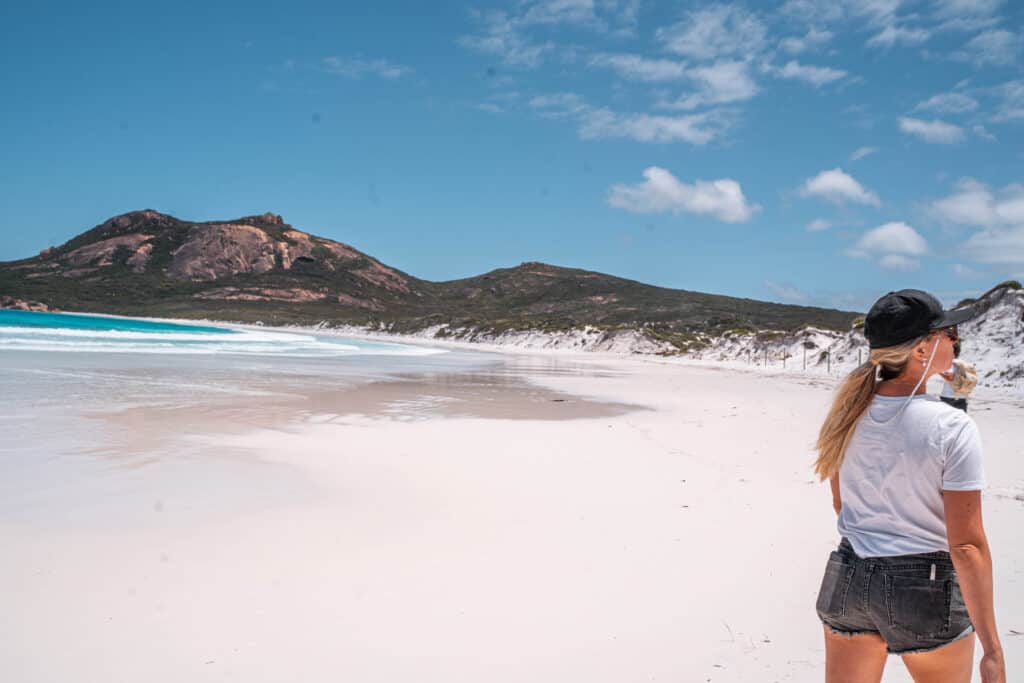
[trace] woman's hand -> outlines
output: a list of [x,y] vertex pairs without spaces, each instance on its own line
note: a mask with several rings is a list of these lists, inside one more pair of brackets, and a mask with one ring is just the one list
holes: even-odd
[[981,659],[979,668],[981,676],[982,683],[1006,683],[1005,664],[1003,658],[1002,651],[995,653],[986,653]]
[[994,609],[991,553],[983,527],[981,511],[981,490],[964,491],[946,490],[943,495],[950,555],[956,570],[958,581],[966,606],[984,653],[979,667],[983,683],[1005,683],[1006,679],[1003,652],[998,633]]

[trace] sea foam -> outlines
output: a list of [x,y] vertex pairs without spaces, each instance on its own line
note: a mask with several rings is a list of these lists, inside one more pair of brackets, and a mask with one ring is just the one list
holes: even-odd
[[300,333],[184,324],[126,318],[0,310],[0,350],[62,352],[168,354],[232,354],[254,356],[321,357],[363,355],[419,356],[444,353],[444,350],[400,344],[362,341]]

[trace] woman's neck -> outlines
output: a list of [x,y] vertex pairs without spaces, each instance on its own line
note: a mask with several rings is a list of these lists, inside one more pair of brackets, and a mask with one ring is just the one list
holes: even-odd
[[921,381],[921,374],[914,376],[901,375],[890,380],[881,381],[876,389],[876,393],[883,396],[909,396],[917,384],[917,390],[913,395],[920,395],[927,392],[927,381]]

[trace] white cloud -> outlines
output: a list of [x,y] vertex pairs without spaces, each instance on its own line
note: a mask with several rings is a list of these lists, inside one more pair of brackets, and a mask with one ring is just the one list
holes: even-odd
[[764,280],[764,287],[773,294],[777,300],[784,302],[797,303],[805,303],[809,301],[810,297],[807,293],[788,283],[781,283],[770,280]]
[[332,74],[352,78],[359,78],[365,75],[370,75],[390,79],[394,79],[412,73],[414,69],[389,62],[383,59],[374,59],[368,60],[360,58],[347,58],[331,56],[323,59],[321,63],[323,71]]
[[866,41],[865,45],[869,47],[875,47],[890,48],[899,43],[907,45],[918,45],[928,40],[930,33],[922,29],[911,29],[898,27],[889,25]]
[[735,223],[748,221],[760,207],[747,201],[738,182],[731,179],[722,179],[711,181],[698,180],[691,184],[682,182],[666,169],[653,166],[643,170],[644,182],[636,185],[615,185],[610,189],[608,201],[611,206],[637,213],[685,213],[706,214],[725,222]]
[[816,218],[806,225],[806,230],[809,232],[817,232],[826,230],[830,228],[832,224],[830,221],[820,218]]
[[516,3],[513,18],[516,25],[524,27],[535,26],[552,26],[561,25],[587,29],[603,33],[610,32],[620,35],[630,35],[635,31],[641,0],[521,0]]
[[719,134],[722,125],[710,112],[685,116],[656,116],[639,113],[620,113],[602,108],[588,111],[580,120],[579,134],[582,139],[626,138],[641,142],[660,143],[687,142],[696,145],[703,145],[709,142]]
[[952,144],[964,140],[964,130],[958,126],[938,120],[929,121],[908,117],[899,117],[899,127],[902,132],[917,136],[929,143],[942,144]]
[[681,95],[675,101],[661,101],[658,106],[672,109],[689,110],[704,106],[730,103],[748,100],[758,93],[758,86],[750,76],[748,63],[743,61],[720,61],[713,64],[692,69],[687,72],[687,76],[697,87],[697,91]]
[[639,13],[642,0],[600,0],[600,4],[613,13],[613,22],[616,26],[615,33],[628,36],[634,35],[638,24]]
[[986,185],[970,177],[965,177],[956,182],[954,193],[932,203],[931,210],[935,216],[946,222],[969,226],[1006,227],[1018,225],[1024,226],[1024,184],[1010,184],[996,194]]
[[1019,120],[1024,120],[1024,80],[1011,80],[993,89],[1001,101],[997,110],[991,120],[998,122],[1005,122]]
[[944,113],[966,113],[976,110],[979,106],[977,100],[965,94],[957,92],[951,92],[935,95],[928,99],[919,103],[915,106],[915,110],[929,110]]
[[550,32],[561,27],[584,29],[615,37],[628,37],[635,33],[641,0],[515,0],[508,9],[472,10],[472,16],[480,26],[478,33],[458,37],[457,42],[464,47],[485,54],[497,56],[505,65],[528,69],[537,68],[553,55],[564,62],[572,62],[577,58],[579,49],[572,45],[558,45],[550,40],[537,40],[537,32]]
[[651,82],[679,80],[685,77],[687,72],[685,63],[672,60],[646,58],[636,54],[616,54],[600,53],[593,56],[589,61],[590,66],[611,68],[622,77],[627,79]]
[[847,71],[825,67],[820,67],[801,64],[795,60],[790,60],[787,64],[775,71],[776,75],[782,78],[802,80],[818,87],[840,79],[847,75]]
[[1005,0],[934,0],[934,9],[933,18],[940,22],[939,30],[975,31],[984,28],[988,28],[998,23],[1000,19],[999,12]]
[[929,252],[927,241],[911,226],[903,222],[889,222],[867,231],[861,237],[856,244],[848,253],[851,256],[863,258],[879,258],[878,264],[884,268],[900,270],[911,270],[918,267],[919,263],[915,257],[923,256]]
[[835,0],[786,0],[781,9],[782,13],[790,16],[796,19],[816,24],[831,23],[839,20],[844,17],[845,12],[843,3]]
[[593,0],[540,0],[527,5],[520,19],[523,25],[540,24],[598,25],[598,21]]
[[864,146],[859,148],[852,153],[850,157],[851,161],[857,161],[870,155],[879,152],[878,148],[874,147]]
[[855,20],[861,20],[870,27],[877,29],[895,23],[898,10],[904,4],[902,0],[787,0],[781,8],[782,13],[788,15],[794,19],[817,25],[844,21],[849,25]]
[[767,31],[764,24],[753,14],[737,5],[715,4],[687,12],[686,18],[678,23],[657,30],[656,37],[670,52],[701,60],[709,60],[736,55],[747,56],[757,53],[765,45]]
[[947,222],[968,225],[993,225],[998,222],[998,217],[995,207],[995,197],[988,187],[972,178],[963,178],[956,183],[956,191],[951,195],[933,202],[931,208],[932,212],[941,219]]
[[826,30],[820,30],[811,26],[803,37],[788,37],[780,41],[779,46],[781,49],[791,54],[799,54],[816,48],[827,43],[832,39],[834,34],[830,31]]
[[656,116],[640,113],[626,113],[589,105],[573,92],[534,97],[528,104],[542,116],[549,118],[569,118],[576,122],[580,139],[597,139],[624,138],[641,142],[658,143],[686,142],[697,145],[707,144],[732,123],[727,112],[711,111],[684,116]]
[[991,134],[983,125],[979,124],[974,124],[971,129],[974,134],[979,137],[986,140],[991,141],[995,141],[996,139],[995,135]]
[[971,279],[980,277],[983,275],[976,270],[962,264],[957,263],[952,265],[952,270],[956,276],[966,279]]
[[477,18],[483,18],[486,24],[504,24],[503,33],[509,29],[517,31],[532,27],[544,27],[567,26],[587,29],[602,33],[610,31],[627,36],[635,29],[640,0],[562,0],[520,0],[507,10],[493,10],[486,13],[476,12]]
[[[912,46],[922,44],[938,33],[973,32],[995,29],[1002,19],[1000,15],[1005,0],[786,0],[780,11],[792,21],[818,28],[834,25],[844,30],[868,30],[872,33],[866,44],[870,47],[887,49],[899,45]],[[799,40],[779,44],[782,49],[797,54],[801,44]],[[965,51],[961,58],[970,60],[974,57]],[[985,49],[983,45],[976,44],[970,51]],[[982,39],[979,43],[990,42],[994,39]],[[797,50],[787,50],[791,46]]]
[[984,263],[1024,265],[1024,184],[1011,184],[997,191],[970,177],[961,179],[956,183],[954,193],[931,204],[931,213],[944,222],[983,228],[970,237],[961,247],[961,252],[969,258]]
[[965,44],[962,49],[951,54],[952,58],[957,60],[970,62],[979,67],[987,65],[1005,66],[1013,64],[1022,50],[1022,40],[1021,35],[1002,29],[994,29],[978,34]]
[[992,228],[983,230],[971,236],[963,245],[961,249],[969,257],[979,262],[1017,266],[1024,266],[1024,224],[1008,228]]
[[892,270],[896,270],[909,271],[917,269],[920,265],[918,260],[899,254],[886,254],[879,259],[879,265],[884,268]]
[[837,204],[843,204],[847,202],[857,203],[875,206],[880,206],[881,202],[876,194],[866,189],[855,179],[840,168],[826,170],[807,180],[800,189],[800,194],[805,197],[810,196],[823,198]]
[[920,28],[913,28],[901,27],[891,24],[886,26],[879,32],[866,41],[865,45],[869,47],[875,47],[890,48],[897,44],[912,45],[918,45],[928,40],[931,34],[928,30]]
[[896,19],[896,14],[903,4],[903,0],[846,0],[844,4],[851,13],[865,19],[868,24],[874,26],[884,26],[893,24]]
[[529,102],[529,106],[540,111],[542,115],[548,118],[560,118],[584,113],[590,108],[580,96],[574,93],[556,93],[533,97]]
[[886,254],[898,254],[910,256],[920,256],[928,253],[928,246],[926,240],[911,226],[903,222],[888,222],[864,233],[856,245],[856,249],[867,253]]
[[[900,42],[919,42],[925,39],[920,32],[931,33],[938,31],[976,31],[993,27],[1000,22],[1000,11],[1006,0],[892,0],[786,0],[780,12],[795,21],[800,21],[812,26],[823,26],[842,22],[844,27],[872,29],[882,35],[874,44],[886,46]],[[915,23],[914,28],[906,25],[911,21]],[[856,26],[856,22],[861,22],[863,26]]]
[[463,36],[457,40],[463,46],[481,53],[497,56],[506,65],[524,68],[535,68],[541,65],[546,55],[556,49],[552,42],[534,43],[525,38],[520,31],[518,22],[502,11],[492,11],[477,15],[484,25],[482,35]]

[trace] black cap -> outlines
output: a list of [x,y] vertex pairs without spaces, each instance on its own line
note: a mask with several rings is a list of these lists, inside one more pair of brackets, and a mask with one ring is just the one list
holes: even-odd
[[969,306],[946,311],[935,297],[921,290],[906,289],[888,293],[875,302],[865,318],[864,333],[872,349],[883,348],[898,345],[926,335],[932,331],[956,325],[976,317],[981,312],[975,307]]

